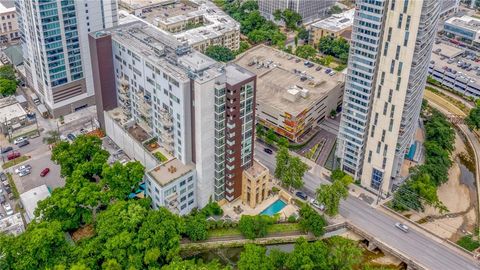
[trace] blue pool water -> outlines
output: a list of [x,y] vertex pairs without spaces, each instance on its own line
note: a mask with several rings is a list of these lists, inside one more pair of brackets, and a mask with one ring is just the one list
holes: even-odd
[[272,216],[282,210],[286,205],[287,204],[283,201],[279,199],[273,203],[265,209],[259,214],[263,215],[267,215]]

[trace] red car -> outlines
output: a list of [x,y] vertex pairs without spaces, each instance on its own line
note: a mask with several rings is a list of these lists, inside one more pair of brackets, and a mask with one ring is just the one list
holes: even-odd
[[21,154],[18,152],[11,152],[7,155],[7,159],[10,160],[12,160],[16,158],[20,157]]
[[40,174],[41,177],[43,177],[47,175],[49,173],[50,169],[49,168],[45,168],[45,170],[44,168]]

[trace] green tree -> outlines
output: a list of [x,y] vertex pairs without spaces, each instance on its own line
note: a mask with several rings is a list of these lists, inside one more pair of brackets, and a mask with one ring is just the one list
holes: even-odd
[[230,268],[225,268],[221,266],[221,265],[218,261],[214,260],[210,262],[206,263],[200,260],[199,261],[191,260],[182,260],[176,259],[176,260],[167,265],[165,265],[160,269],[165,270],[215,270],[228,269]]
[[217,61],[223,62],[227,62],[232,60],[235,59],[235,54],[228,48],[223,46],[217,45],[211,45],[206,49],[205,54],[213,59]]
[[296,55],[302,58],[310,60],[314,58],[316,56],[317,52],[314,47],[313,47],[310,45],[303,45],[296,48],[295,55]]
[[297,36],[298,38],[304,41],[308,41],[309,37],[309,31],[303,27],[301,28],[299,28]]
[[277,140],[277,144],[279,147],[283,147],[287,148],[289,146],[289,142],[288,139],[287,139],[284,137],[279,137]]
[[470,110],[469,114],[465,119],[465,123],[472,129],[480,129],[480,105],[477,105],[476,107]]
[[192,215],[186,218],[186,227],[185,232],[189,239],[193,241],[205,240],[208,236],[207,222],[205,216],[198,214],[194,215]]
[[119,199],[123,200],[133,191],[137,189],[139,184],[143,179],[144,173],[144,168],[139,161],[129,162],[124,165],[116,161],[113,165],[104,164],[103,169],[101,175],[102,176],[101,185],[107,190],[107,194],[110,199]]
[[300,14],[290,9],[284,9],[283,11],[279,10],[275,10],[273,14],[276,21],[282,20],[285,24],[286,28],[290,30],[296,30],[299,24],[302,20],[302,18]]
[[241,54],[242,53],[246,51],[250,48],[250,44],[248,42],[244,41],[240,41],[239,48],[236,52],[235,50],[235,55]]
[[71,249],[70,245],[67,241],[64,233],[61,229],[61,224],[58,222],[46,222],[38,223],[34,222],[29,225],[24,233],[16,237],[3,235],[0,235],[0,254],[2,254],[0,261],[0,265],[1,269],[23,270],[32,269],[51,269],[57,265],[65,264],[69,258],[68,255]]
[[263,215],[252,216],[246,215],[242,215],[239,223],[238,227],[240,231],[245,237],[249,239],[253,239],[261,237],[265,237],[267,234],[267,229],[269,225],[273,222],[270,217]]
[[100,175],[102,169],[108,158],[109,153],[101,148],[101,141],[98,137],[82,135],[76,138],[73,143],[63,142],[58,143],[52,150],[52,160],[61,166],[61,176],[70,176],[74,170],[78,166],[91,162],[92,163],[85,167],[86,173],[90,173],[90,176],[96,175]]
[[271,262],[266,254],[266,248],[252,244],[245,244],[245,250],[241,253],[240,258],[238,262],[238,270],[271,270],[275,269]]
[[324,36],[319,40],[318,45],[319,51],[328,56],[336,57],[345,63],[348,59],[349,49],[349,45],[348,41],[347,41],[341,37],[339,38],[334,38],[330,36]]
[[332,14],[337,14],[342,13],[342,9],[336,5],[335,5],[331,7],[330,12]]
[[56,130],[50,130],[45,133],[47,133],[45,137],[44,135],[43,141],[44,143],[49,144],[54,144],[60,141],[60,135],[58,131]]
[[7,96],[15,94],[16,90],[17,83],[16,82],[12,80],[4,79],[0,78],[0,94],[4,96]]
[[353,267],[361,262],[362,258],[362,250],[355,241],[338,236],[334,236],[326,240],[329,251],[328,261],[329,269],[336,270],[346,270],[353,269]]
[[[317,196],[317,201],[321,204],[325,205],[325,213],[330,216],[334,216],[334,215],[338,214],[338,210],[340,203],[341,199],[346,199],[348,195],[348,185],[353,182],[353,178],[346,174],[340,178],[335,179],[331,185],[322,184],[317,190],[316,194]],[[338,173],[336,173],[334,177],[337,177]]]
[[0,79],[4,79],[8,80],[13,81],[16,83],[17,81],[15,73],[15,71],[12,65],[2,65],[4,66],[0,66]]
[[305,231],[309,231],[311,232],[316,236],[320,236],[324,234],[324,228],[327,224],[327,221],[313,209],[308,205],[306,205],[301,208],[299,212],[300,216],[299,223],[300,227]]
[[328,268],[327,260],[329,255],[327,245],[322,241],[318,241],[311,243],[307,242],[304,238],[301,238],[296,241],[293,251],[289,255],[287,259],[285,264],[288,269],[315,269],[326,270],[331,268]]
[[288,258],[289,254],[289,253],[282,251],[278,249],[274,248],[275,249],[270,250],[269,258],[271,262],[274,269],[285,269],[285,264]]
[[301,188],[303,185],[303,177],[305,173],[308,169],[308,167],[305,163],[301,161],[299,157],[291,157],[288,151],[285,147],[281,147],[278,151],[276,157],[276,162],[275,177],[279,179],[286,187]]

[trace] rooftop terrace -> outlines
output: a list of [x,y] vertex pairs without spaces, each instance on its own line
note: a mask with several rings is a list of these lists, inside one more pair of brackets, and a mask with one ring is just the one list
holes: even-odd
[[353,26],[354,13],[355,11],[356,10],[352,9],[339,14],[334,14],[331,16],[325,19],[316,22],[311,25],[312,27],[324,29],[328,30],[332,32],[337,32],[349,27]]
[[[321,67],[321,70],[317,70],[319,65],[315,64],[309,68],[305,64],[306,60],[276,49],[263,45],[259,45],[247,51],[238,57],[235,63],[257,75],[256,97],[258,102],[269,105],[279,110],[284,111],[296,116],[304,110],[318,101],[339,85],[344,83],[344,75],[340,73],[331,76],[325,73],[326,67]],[[292,95],[301,97],[292,99]]]
[[147,173],[162,187],[167,185],[171,182],[188,173],[196,168],[192,165],[185,165],[178,159],[174,158],[156,167]]

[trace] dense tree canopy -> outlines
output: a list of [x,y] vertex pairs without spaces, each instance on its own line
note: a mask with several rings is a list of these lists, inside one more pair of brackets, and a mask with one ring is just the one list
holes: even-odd
[[292,30],[296,30],[298,26],[301,22],[302,20],[302,16],[298,13],[290,9],[278,10],[279,9],[275,10],[273,14],[276,21],[283,21],[287,29]]
[[410,178],[398,188],[390,205],[396,210],[403,211],[410,209],[417,211],[424,211],[424,203],[435,207],[443,211],[448,211],[437,196],[437,187],[448,181],[448,171],[452,164],[450,155],[454,148],[455,133],[451,125],[439,111],[429,108],[429,116],[425,116],[425,127],[426,139],[424,144],[425,150],[425,163],[412,168],[410,172]]
[[239,224],[239,230],[245,237],[249,239],[253,239],[261,237],[265,237],[267,234],[267,230],[268,226],[272,224],[273,220],[271,217],[263,215],[252,216],[246,215],[242,215]]
[[0,78],[0,94],[4,96],[12,95],[15,94],[16,90],[17,83],[15,81],[6,79]]
[[480,99],[478,99],[476,103],[476,107],[472,109],[471,109],[469,114],[465,119],[465,123],[472,129],[480,129]]
[[206,55],[217,61],[223,62],[227,62],[233,60],[235,57],[234,53],[228,48],[223,46],[217,45],[212,45],[207,48],[205,52]]
[[321,52],[327,55],[333,56],[339,59],[343,62],[345,63],[348,61],[349,49],[349,43],[343,38],[334,38],[330,36],[325,36],[320,39],[318,43],[318,47],[320,51]]
[[298,157],[294,157],[290,155],[287,148],[281,147],[278,151],[276,156],[276,160],[275,177],[279,179],[286,187],[301,188],[303,185],[303,177],[304,173],[308,170],[308,166]]
[[271,262],[266,254],[266,248],[252,244],[245,244],[245,250],[241,253],[240,258],[238,262],[238,270],[273,270],[275,269]]
[[311,60],[315,58],[317,53],[317,52],[314,47],[313,47],[310,45],[301,45],[303,46],[298,46],[295,51],[295,54],[300,57],[306,59]]
[[327,222],[324,218],[324,217],[319,214],[313,209],[308,205],[306,205],[301,208],[299,212],[300,216],[299,223],[300,227],[305,231],[309,231],[311,232],[316,236],[320,236],[324,234],[324,228],[327,224]]
[[353,182],[353,178],[345,173],[339,170],[334,170],[331,175],[332,184],[322,184],[317,190],[317,201],[325,206],[325,213],[331,216],[338,214],[338,210],[340,203],[341,199],[346,199],[348,195],[348,185]]

